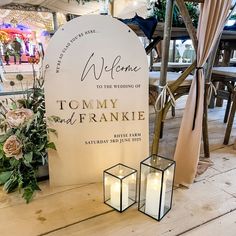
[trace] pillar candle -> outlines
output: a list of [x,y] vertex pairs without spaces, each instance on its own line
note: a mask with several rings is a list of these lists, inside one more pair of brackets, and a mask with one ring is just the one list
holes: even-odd
[[[157,173],[149,173],[147,177],[146,197],[145,213],[152,216],[157,217],[158,217],[160,203],[161,185],[161,174]],[[162,195],[160,213],[160,217],[162,217],[164,213],[165,194],[166,188],[166,183],[164,178],[163,184]]]
[[[111,205],[115,208],[120,210],[120,197],[121,185],[120,187],[121,181],[119,180],[115,180],[111,185]],[[122,210],[128,207],[128,184],[124,183],[122,183]]]

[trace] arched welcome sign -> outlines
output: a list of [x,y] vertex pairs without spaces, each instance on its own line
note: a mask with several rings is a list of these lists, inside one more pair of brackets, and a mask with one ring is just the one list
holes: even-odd
[[45,74],[46,117],[57,116],[56,121],[51,124],[58,132],[58,138],[52,137],[58,151],[49,152],[49,160],[50,182],[54,185],[65,185],[101,181],[103,170],[119,162],[137,168],[140,161],[148,155],[149,142],[148,133],[148,68],[146,54],[137,36],[125,25],[112,17],[96,15],[79,17],[69,22],[57,31],[51,40],[46,52],[45,63],[48,67]]

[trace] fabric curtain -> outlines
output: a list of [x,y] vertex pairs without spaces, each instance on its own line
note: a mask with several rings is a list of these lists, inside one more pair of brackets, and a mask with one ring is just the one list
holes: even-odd
[[[204,96],[204,84],[205,80],[202,67],[203,67],[213,48],[219,36],[223,29],[231,4],[231,0],[208,0],[200,5],[200,12],[197,36],[198,40],[197,61],[197,68],[193,82],[191,86],[184,113],[180,129],[177,143],[174,158],[176,162],[176,174],[175,183],[187,186],[193,183],[196,174],[200,151],[200,147],[202,132],[203,106]],[[193,128],[193,120],[195,120],[194,130]],[[195,116],[195,108],[197,108]],[[196,90],[196,85],[198,89]]]

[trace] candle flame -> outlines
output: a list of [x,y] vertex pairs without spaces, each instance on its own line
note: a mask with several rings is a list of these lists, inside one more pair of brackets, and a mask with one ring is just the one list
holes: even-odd
[[123,174],[124,170],[123,169],[119,169],[118,177],[121,178],[125,177],[124,176]]

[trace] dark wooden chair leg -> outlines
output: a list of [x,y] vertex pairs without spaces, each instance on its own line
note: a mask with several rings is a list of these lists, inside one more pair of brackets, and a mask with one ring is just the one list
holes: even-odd
[[226,107],[224,118],[224,123],[227,123],[230,110],[232,100],[231,102],[231,98],[232,94],[230,92],[229,94]]
[[[216,100],[216,106],[218,107],[222,107],[223,105],[223,99],[218,97]],[[225,89],[225,85],[224,84],[220,82],[219,85],[218,90],[224,90]]]
[[225,134],[224,141],[223,143],[226,145],[228,144],[232,128],[235,114],[236,110],[236,91],[234,91],[233,96],[233,100],[230,112],[228,121]]
[[175,111],[175,107],[173,106],[171,107],[172,117],[175,117],[175,113],[176,115]]
[[209,87],[207,84],[205,90],[204,103],[203,120],[202,130],[203,134],[203,140],[204,150],[204,154],[205,158],[209,158],[210,156],[209,144],[208,129],[208,95],[207,97]]

